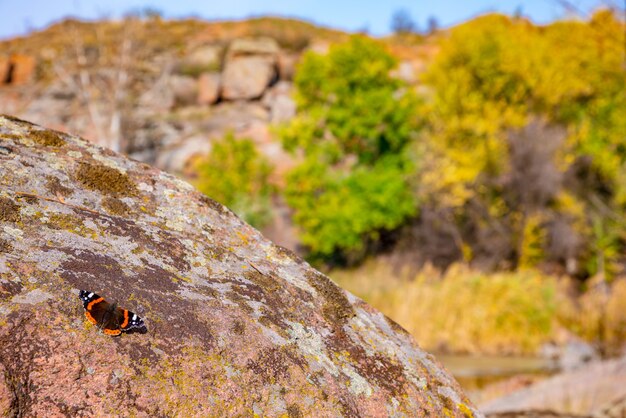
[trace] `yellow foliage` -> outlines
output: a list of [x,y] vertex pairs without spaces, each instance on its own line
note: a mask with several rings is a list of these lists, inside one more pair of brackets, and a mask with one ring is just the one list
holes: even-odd
[[600,276],[596,276],[590,283],[590,289],[581,296],[578,302],[578,306],[560,312],[560,320],[569,328],[587,341],[595,343],[602,343],[608,355],[615,355],[620,353],[626,341],[626,311],[623,304],[626,299],[626,277],[617,278],[610,284],[606,283]]
[[542,225],[544,221],[543,217],[539,214],[533,214],[527,218],[523,227],[521,241],[519,259],[519,267],[525,269],[534,268],[544,257],[544,248],[546,241],[546,232]]

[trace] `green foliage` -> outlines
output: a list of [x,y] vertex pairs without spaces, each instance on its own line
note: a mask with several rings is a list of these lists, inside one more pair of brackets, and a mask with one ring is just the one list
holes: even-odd
[[299,115],[280,132],[285,148],[292,151],[301,150],[305,159],[288,177],[285,193],[289,204],[295,211],[294,220],[303,229],[302,240],[310,249],[313,256],[329,257],[336,255],[352,256],[363,253],[366,243],[378,240],[379,231],[395,229],[417,210],[411,187],[411,178],[416,169],[407,152],[417,126],[417,99],[400,81],[391,77],[390,73],[396,64],[394,58],[378,43],[362,36],[354,36],[347,42],[332,47],[326,56],[310,52],[305,55],[299,67],[295,82]]
[[354,254],[362,254],[367,243],[378,241],[380,230],[393,230],[407,218],[415,213],[416,207],[414,196],[407,185],[414,169],[407,159],[400,156],[389,156],[378,160],[372,167],[358,166],[349,171],[334,170],[314,159],[308,159],[289,175],[286,193],[289,205],[297,209],[294,219],[303,229],[302,242],[309,247],[311,252],[316,256],[331,257],[338,249],[347,250]]
[[257,227],[262,226],[268,222],[271,215],[270,208],[272,188],[268,182],[271,171],[271,166],[263,156],[258,153],[251,139],[236,139],[230,132],[221,140],[214,143],[211,153],[206,157],[196,162],[195,170],[197,174],[196,185],[201,192],[227,206],[249,223]]

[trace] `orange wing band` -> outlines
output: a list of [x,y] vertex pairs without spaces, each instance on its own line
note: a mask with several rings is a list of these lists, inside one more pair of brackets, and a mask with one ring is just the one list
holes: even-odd
[[103,332],[108,335],[120,335],[122,331],[118,330],[103,329]]
[[123,311],[124,313],[124,320],[122,324],[120,326],[121,328],[125,328],[128,324],[129,320],[129,311],[124,309]]
[[85,315],[89,322],[90,322],[94,325],[97,325],[97,322],[93,316],[87,311],[85,311]]
[[101,297],[99,298],[94,300],[88,303],[87,307],[85,308],[87,311],[91,310],[93,305],[100,302],[104,300],[105,299]]

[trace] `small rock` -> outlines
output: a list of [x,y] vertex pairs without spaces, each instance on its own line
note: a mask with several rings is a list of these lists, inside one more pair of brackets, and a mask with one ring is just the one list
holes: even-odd
[[198,80],[198,96],[197,103],[200,105],[209,105],[215,103],[219,99],[221,79],[220,74],[214,73],[202,73]]

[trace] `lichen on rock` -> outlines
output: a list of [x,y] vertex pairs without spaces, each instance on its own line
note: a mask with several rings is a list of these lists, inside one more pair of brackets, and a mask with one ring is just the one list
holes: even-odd
[[[0,176],[0,398],[6,393],[10,402],[0,402],[0,414],[24,416],[61,415],[82,416],[330,416],[481,416],[451,377],[432,356],[422,351],[411,337],[391,321],[292,254],[277,247],[227,209],[204,196],[179,179],[90,144],[75,136],[62,134],[63,145],[51,138],[58,134],[14,118],[0,117],[0,150]],[[142,316],[150,333],[110,338],[85,321],[77,289],[90,290]]]

